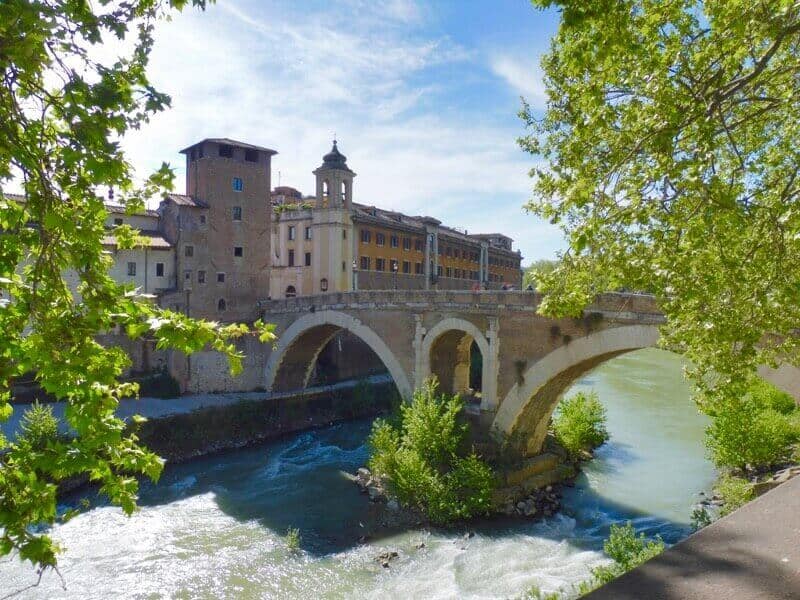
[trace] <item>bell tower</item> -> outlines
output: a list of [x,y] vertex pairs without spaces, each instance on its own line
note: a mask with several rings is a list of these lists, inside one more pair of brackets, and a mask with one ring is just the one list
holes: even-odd
[[351,291],[353,287],[354,236],[355,232],[352,216],[352,185],[355,174],[347,165],[345,156],[339,152],[335,138],[331,151],[323,157],[323,164],[312,172],[316,178],[316,205],[312,212],[313,242],[313,290],[314,294]]
[[323,164],[312,173],[316,176],[316,196],[317,208],[352,208],[352,191],[353,179],[356,174],[346,165],[346,157],[339,152],[336,139],[334,139],[331,151],[323,157]]

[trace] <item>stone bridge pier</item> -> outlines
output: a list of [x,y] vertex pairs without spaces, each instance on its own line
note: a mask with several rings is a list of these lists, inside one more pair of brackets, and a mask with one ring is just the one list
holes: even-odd
[[[509,440],[522,456],[540,453],[551,416],[563,392],[584,373],[614,356],[657,344],[663,317],[651,295],[611,293],[600,295],[580,318],[551,319],[536,314],[542,296],[532,292],[510,291],[360,291],[261,302],[264,321],[276,323],[278,339],[273,349],[266,346],[245,348],[245,383],[240,385],[265,388],[268,392],[295,391],[307,387],[319,354],[337,333],[345,330],[365,343],[385,365],[402,397],[407,398],[431,376],[437,377],[444,392],[459,393],[469,389],[471,356],[477,351],[481,356],[480,422],[495,439]],[[785,365],[777,370],[764,370],[762,375],[800,400],[800,369]],[[198,377],[220,368],[200,355],[193,369]]]

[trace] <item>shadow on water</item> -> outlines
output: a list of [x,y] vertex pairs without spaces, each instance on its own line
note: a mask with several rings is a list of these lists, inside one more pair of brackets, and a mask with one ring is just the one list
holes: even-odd
[[[372,543],[400,531],[378,527],[381,513],[346,476],[365,464],[368,454],[365,442],[372,420],[362,420],[301,434],[291,438],[167,467],[158,484],[142,482],[140,504],[144,507],[160,506],[200,495],[211,494],[216,505],[222,512],[240,522],[255,522],[277,535],[285,535],[288,528],[298,528],[302,534],[302,549],[317,557],[345,551],[357,546],[366,534]],[[631,507],[611,501],[599,495],[579,479],[575,488],[565,488],[564,514],[542,521],[529,521],[507,518],[483,519],[452,528],[450,536],[472,531],[492,539],[520,535],[531,535],[569,543],[581,549],[600,549],[612,523],[630,520],[648,535],[660,534],[668,543],[686,536],[686,526],[649,516]],[[616,461],[635,461],[635,456],[622,444],[614,444],[613,454]],[[602,468],[615,469],[612,464]]]

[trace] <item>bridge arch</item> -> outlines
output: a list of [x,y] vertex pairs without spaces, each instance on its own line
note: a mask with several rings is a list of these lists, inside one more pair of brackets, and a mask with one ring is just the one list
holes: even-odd
[[[450,393],[455,393],[465,390],[469,381],[470,351],[472,341],[476,344],[482,356],[481,382],[482,386],[482,403],[484,407],[492,405],[495,401],[497,380],[496,363],[489,340],[475,324],[465,319],[450,317],[441,320],[428,331],[422,341],[420,352],[420,366],[416,384],[418,388],[432,374],[438,375],[443,391]],[[440,352],[434,352],[439,345]]]
[[586,372],[609,359],[628,352],[656,345],[660,336],[656,325],[631,325],[601,330],[577,339],[552,351],[528,368],[521,380],[513,386],[500,405],[492,425],[494,431],[512,442],[526,455],[532,455],[540,452],[546,436],[551,416],[565,390]]
[[408,399],[411,395],[412,389],[405,371],[385,342],[370,328],[357,319],[345,313],[329,310],[323,310],[304,315],[293,322],[279,338],[274,349],[267,360],[264,377],[266,391],[289,391],[293,389],[301,389],[307,386],[312,370],[321,351],[336,333],[344,329],[361,339],[380,359],[386,367],[393,379],[401,396]]
[[[550,418],[564,392],[582,375],[605,361],[625,353],[657,345],[659,338],[659,328],[654,325],[629,325],[601,330],[575,340],[554,350],[533,364],[524,374],[521,385],[516,383],[505,397],[496,414],[491,429],[503,438],[509,440],[526,455],[532,455],[540,452],[548,430]],[[800,401],[800,369],[784,363],[778,369],[758,368],[760,376]]]

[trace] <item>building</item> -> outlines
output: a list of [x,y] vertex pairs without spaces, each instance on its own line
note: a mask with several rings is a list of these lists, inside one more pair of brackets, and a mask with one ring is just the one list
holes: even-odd
[[272,231],[273,260],[270,281],[270,298],[279,298],[360,289],[462,289],[520,287],[522,279],[521,253],[512,250],[512,239],[502,234],[470,234],[445,226],[436,218],[425,216],[411,216],[355,202],[353,196],[353,181],[356,175],[349,167],[335,140],[332,150],[324,156],[322,165],[313,172],[316,179],[316,196],[304,197],[295,188],[283,187],[276,189],[272,196],[274,205]]
[[[470,289],[521,285],[520,252],[512,250],[512,240],[501,234],[470,234],[446,226],[432,217],[410,216],[354,202],[353,186],[356,175],[334,141],[332,148],[315,171],[315,196],[305,196],[287,185],[271,189],[271,160],[275,150],[223,138],[209,138],[181,150],[186,159],[185,194],[168,193],[157,209],[131,215],[120,206],[108,204],[108,233],[103,243],[114,258],[111,274],[120,282],[133,284],[143,292],[156,295],[160,305],[198,317],[229,321],[257,319],[259,300],[364,289]],[[139,230],[151,243],[145,247],[128,250],[118,249],[112,228],[125,224]]]

